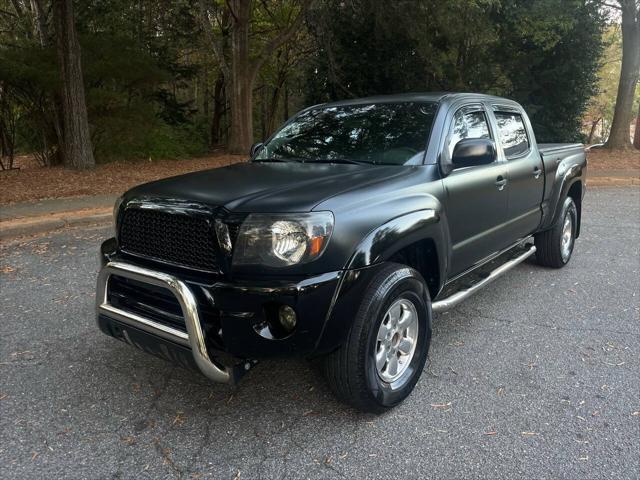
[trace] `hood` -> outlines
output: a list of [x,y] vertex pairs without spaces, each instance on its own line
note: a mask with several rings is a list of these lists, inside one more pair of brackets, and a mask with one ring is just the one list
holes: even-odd
[[146,198],[157,198],[169,201],[173,200],[203,203],[212,206],[222,206],[233,212],[295,212],[310,211],[318,204],[338,194],[374,183],[408,175],[410,170],[397,166],[371,165],[293,163],[240,163],[226,167],[196,172],[152,182],[134,188],[125,194],[125,201]]

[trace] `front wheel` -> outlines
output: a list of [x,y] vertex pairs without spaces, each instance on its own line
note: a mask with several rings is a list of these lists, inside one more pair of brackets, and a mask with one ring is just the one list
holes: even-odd
[[539,264],[545,266],[555,268],[561,268],[569,262],[573,251],[578,222],[578,218],[576,205],[571,197],[567,197],[563,203],[559,218],[555,225],[549,230],[536,234],[535,238],[536,254],[536,258]]
[[380,413],[397,405],[411,393],[421,375],[428,353],[431,336],[431,307],[428,289],[421,275],[415,270],[406,266],[390,263],[383,266],[373,279],[368,287],[344,345],[324,358],[324,369],[330,387],[338,398],[362,411]]

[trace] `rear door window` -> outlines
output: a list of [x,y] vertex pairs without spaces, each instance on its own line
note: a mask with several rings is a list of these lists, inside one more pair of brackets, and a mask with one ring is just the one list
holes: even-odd
[[498,128],[501,145],[507,158],[515,157],[526,153],[530,147],[528,138],[522,115],[512,112],[498,112],[494,112]]

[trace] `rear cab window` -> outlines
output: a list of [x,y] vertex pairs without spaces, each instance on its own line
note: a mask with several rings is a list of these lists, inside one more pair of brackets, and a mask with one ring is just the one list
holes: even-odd
[[530,148],[530,143],[522,115],[516,112],[495,110],[494,115],[497,123],[499,140],[505,155],[508,159],[520,156],[528,152]]

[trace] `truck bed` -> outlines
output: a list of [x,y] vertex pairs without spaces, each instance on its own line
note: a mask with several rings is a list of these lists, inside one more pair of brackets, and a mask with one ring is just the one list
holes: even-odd
[[584,145],[577,143],[539,143],[537,144],[539,152],[543,155],[548,155],[555,154],[563,152],[567,152],[574,149],[584,150]]

